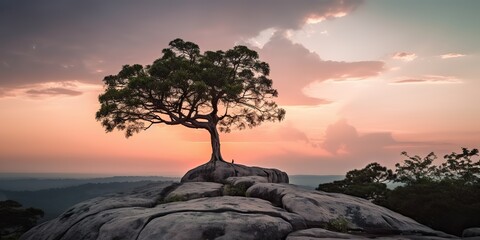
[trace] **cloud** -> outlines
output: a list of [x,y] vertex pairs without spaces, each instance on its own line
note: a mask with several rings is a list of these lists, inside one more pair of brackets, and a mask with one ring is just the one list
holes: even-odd
[[57,87],[58,88],[53,88],[35,89],[31,89],[26,91],[27,94],[33,96],[51,96],[60,95],[77,96],[82,94],[82,92],[70,89],[65,88],[61,88]]
[[396,80],[392,83],[399,84],[416,84],[414,83],[423,84],[440,84],[457,83],[461,83],[463,82],[459,79],[455,77],[451,76],[429,75],[422,75],[424,76],[416,77],[403,77]]
[[68,96],[72,97],[81,95],[86,92],[95,91],[99,91],[103,86],[96,84],[89,84],[76,81],[64,81],[62,82],[48,82],[33,84],[24,85],[16,87],[4,88],[0,88],[0,98],[5,97],[27,97],[36,99],[41,98],[47,97],[62,96]]
[[[316,145],[307,145],[301,146],[297,145],[291,148],[286,148],[282,152],[263,157],[255,161],[262,162],[262,165],[273,165],[279,168],[290,169],[289,174],[342,174],[354,168],[363,168],[367,163],[376,162],[392,167],[394,163],[401,160],[400,152],[405,150],[405,143],[397,141],[393,136],[391,132],[360,132],[353,126],[348,124],[346,120],[340,120],[328,126],[325,132],[325,138]],[[291,163],[293,159],[297,163],[293,167]],[[416,143],[410,143],[411,146]]]
[[[343,174],[352,169],[365,167],[368,163],[377,162],[390,168],[394,168],[394,164],[403,161],[405,158],[401,156],[401,152],[406,151],[410,154],[424,156],[433,151],[439,156],[457,150],[461,146],[465,146],[474,148],[478,138],[478,132],[469,132],[471,138],[468,142],[464,142],[464,133],[416,133],[412,135],[407,134],[400,137],[388,131],[382,132],[364,132],[360,131],[343,119],[335,122],[327,127],[323,140],[318,140],[319,144],[305,144],[301,142],[291,143],[290,148],[286,147],[281,148],[281,150],[273,151],[270,155],[262,156],[254,161],[257,164],[272,166],[282,169],[288,169],[288,174]],[[458,139],[452,139],[452,136],[462,136]],[[417,141],[422,138],[425,141]],[[292,166],[292,160],[296,163]],[[454,143],[447,141],[454,141]]]
[[359,134],[356,128],[350,125],[345,120],[341,120],[329,126],[326,129],[325,139],[321,145],[325,149],[331,153],[337,155],[358,155],[380,153],[387,147],[400,143],[395,140],[390,132],[383,132]]
[[340,9],[336,9],[331,12],[328,12],[320,16],[316,15],[315,14],[308,17],[307,18],[305,22],[307,23],[305,24],[316,24],[321,22],[327,19],[334,18],[338,18],[346,16],[347,14],[346,12],[342,12]]
[[231,48],[234,43],[257,36],[262,31],[268,29],[299,29],[313,16],[327,19],[354,11],[364,1],[350,0],[334,0],[316,1],[304,0],[292,1],[288,0],[238,1],[211,0],[207,1],[186,0],[170,1],[163,0],[153,1],[106,0],[102,1],[86,0],[55,0],[44,2],[33,0],[17,1],[0,1],[0,36],[0,80],[0,86],[5,87],[52,81],[77,80],[87,82],[98,82],[106,75],[118,72],[122,65],[135,63],[148,64],[161,55],[161,50],[167,46],[168,42],[178,37],[198,43],[203,50]]
[[392,59],[399,60],[406,62],[408,62],[412,61],[417,58],[417,55],[414,53],[401,52],[397,52],[393,54]]
[[457,58],[466,56],[465,54],[453,53],[448,53],[446,54],[440,55],[441,60],[442,59],[446,59]]
[[4,88],[0,88],[0,98],[8,96],[10,96],[9,91],[9,90]]
[[258,50],[261,59],[269,63],[271,67],[271,77],[274,83],[274,87],[279,91],[278,103],[285,105],[315,105],[332,103],[328,99],[324,99],[320,96],[316,98],[308,96],[303,93],[303,89],[311,83],[330,80],[362,79],[376,76],[384,70],[384,62],[378,61],[343,62],[323,60],[318,54],[311,52],[302,45],[293,43],[281,32],[277,32],[263,48]]

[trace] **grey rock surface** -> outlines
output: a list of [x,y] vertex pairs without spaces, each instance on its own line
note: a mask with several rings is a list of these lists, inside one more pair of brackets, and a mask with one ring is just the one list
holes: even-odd
[[[176,185],[173,183],[154,183],[127,193],[113,194],[88,200],[75,205],[55,219],[44,223],[35,227],[23,235],[21,239],[73,239],[66,233],[73,228],[72,232],[76,229],[84,228],[86,233],[95,236],[98,231],[87,232],[87,226],[82,226],[82,221],[91,218],[99,218],[104,222],[111,220],[114,215],[121,214],[116,210],[120,209],[136,207],[146,208],[155,206],[162,196]],[[84,239],[95,239],[93,237]]]
[[291,185],[285,184],[263,183],[258,183],[248,189],[246,195],[250,197],[259,198],[267,200],[278,206],[282,207],[288,211],[295,213],[303,217],[310,228],[319,227],[323,227],[330,222],[340,218],[347,220],[349,229],[359,231],[370,233],[387,234],[406,233],[420,233],[434,236],[451,237],[451,236],[431,229],[409,218],[382,207],[374,204],[364,199],[341,194],[307,190]]
[[290,233],[287,237],[286,240],[306,240],[327,239],[367,239],[361,236],[360,236],[343,233],[335,232],[320,228],[311,228],[309,229],[301,230],[294,232]]
[[181,182],[210,182],[225,183],[225,180],[230,177],[257,176],[266,178],[268,182],[275,183],[288,183],[289,181],[288,175],[284,172],[276,169],[270,169],[258,167],[252,167],[220,161],[213,162],[209,162],[190,170],[182,177]]
[[161,239],[169,240],[172,239],[189,239],[193,240],[216,239],[226,239],[224,240],[236,239],[240,240],[245,239],[283,239],[288,233],[292,231],[292,226],[287,222],[281,218],[271,216],[263,214],[232,212],[228,211],[219,213],[211,212],[182,212],[170,214],[163,217],[156,218],[149,223],[143,230],[139,236],[138,240]]
[[[306,227],[304,220],[299,216],[274,206],[269,202],[261,199],[241,197],[224,196],[220,197],[200,198],[187,201],[172,202],[158,205],[154,207],[143,207],[133,206],[129,207],[111,208],[104,211],[79,216],[74,222],[62,223],[61,217],[36,227],[23,235],[21,239],[132,239],[202,239],[206,236],[223,236],[223,239],[282,239],[292,231]],[[94,201],[102,206],[109,205],[108,201]]]
[[376,237],[372,239],[381,240],[435,240],[454,239],[459,239],[459,238],[452,236],[449,238],[442,237],[436,236],[431,236],[413,235],[391,235],[393,236]]
[[[150,239],[285,239],[294,240],[317,239],[359,239],[366,235],[370,238],[387,239],[446,239],[452,236],[431,229],[403,216],[373,204],[366,200],[339,194],[333,194],[302,189],[288,184],[267,183],[269,179],[263,175],[253,177],[234,177],[226,179],[226,185],[212,182],[158,183],[146,186],[129,193],[110,195],[89,200],[76,205],[55,219],[35,227],[22,236],[21,240],[46,239],[58,240],[77,239],[100,239],[104,240],[137,239],[145,240]],[[347,220],[349,229],[354,231],[348,234],[323,230],[329,222],[340,217]],[[246,196],[226,196],[224,189],[228,186],[235,188],[246,187]]]
[[432,236],[410,235],[401,235],[379,236],[371,235],[359,233],[360,235],[341,233],[319,228],[309,228],[311,229],[300,230],[292,233],[287,236],[286,240],[316,240],[323,239],[321,240],[330,239],[365,239],[388,240],[442,240],[447,238],[442,237]]
[[464,230],[462,234],[462,237],[467,238],[476,237],[480,237],[480,228],[468,228]]
[[221,196],[222,194],[223,185],[218,183],[210,182],[189,182],[181,185],[167,195],[164,200],[165,202],[180,201],[184,201],[198,198],[207,197],[212,197]]
[[243,177],[230,177],[225,180],[225,182],[234,186],[242,185],[248,188],[253,185],[257,183],[268,183],[268,179],[266,177],[256,176],[245,176]]

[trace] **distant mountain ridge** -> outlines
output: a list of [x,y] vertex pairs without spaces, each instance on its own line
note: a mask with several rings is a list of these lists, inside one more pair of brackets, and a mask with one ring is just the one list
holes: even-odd
[[68,177],[56,178],[29,177],[8,177],[0,178],[0,190],[19,191],[33,191],[50,189],[55,188],[62,188],[76,186],[89,183],[103,183],[124,182],[147,181],[179,181],[180,178],[176,177],[148,176],[116,176],[110,177],[88,178],[73,178]]

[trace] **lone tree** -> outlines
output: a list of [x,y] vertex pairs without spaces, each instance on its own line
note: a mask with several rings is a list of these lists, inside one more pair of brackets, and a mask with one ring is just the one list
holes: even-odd
[[233,129],[242,129],[255,127],[265,121],[282,121],[285,115],[285,110],[279,107],[272,99],[278,96],[277,90],[272,88],[272,80],[268,78],[270,69],[268,63],[260,61],[257,53],[244,46],[236,46],[232,49],[225,51],[206,51],[202,54],[197,44],[179,39],[175,39],[169,43],[169,48],[164,49],[162,57],[154,61],[152,65],[143,66],[138,64],[132,65],[125,65],[117,75],[106,76],[103,80],[106,88],[104,93],[99,96],[100,108],[96,114],[96,119],[101,122],[108,133],[116,129],[125,132],[126,137],[147,129],[155,124],[182,125],[189,128],[204,129],[210,133],[211,139],[212,155],[210,161],[223,161],[220,149],[220,141],[218,131],[229,132]]

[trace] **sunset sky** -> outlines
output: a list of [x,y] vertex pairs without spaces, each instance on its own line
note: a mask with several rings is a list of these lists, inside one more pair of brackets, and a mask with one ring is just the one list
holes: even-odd
[[480,148],[480,0],[401,0],[350,0],[261,0],[226,1],[222,0],[133,1],[129,0],[0,0],[0,172],[38,172],[181,176],[188,170],[209,160],[211,152],[208,131],[158,125],[127,139],[122,132],[106,133],[94,116],[99,107],[97,97],[103,90],[103,76],[117,73],[124,64],[151,64],[172,39],[179,38],[197,43],[202,50],[226,50],[238,44],[247,45],[259,53],[260,59],[269,63],[274,86],[279,92],[278,104],[287,110],[286,119],[280,123],[267,123],[253,129],[221,134],[222,154],[226,160],[235,159],[235,163],[277,168],[292,174],[341,174],[375,161],[390,167],[402,160],[401,151],[422,155],[434,150],[439,156],[465,147]]

